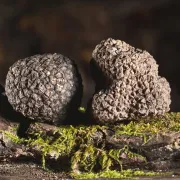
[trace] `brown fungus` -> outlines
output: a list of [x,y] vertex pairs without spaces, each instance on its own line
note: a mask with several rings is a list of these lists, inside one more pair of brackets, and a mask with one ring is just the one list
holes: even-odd
[[21,112],[25,116],[31,119],[35,119],[41,122],[45,122],[53,124],[60,124],[67,118],[68,114],[73,114],[73,111],[76,111],[80,105],[82,93],[82,81],[79,73],[74,62],[68,58],[60,54],[51,54],[37,55],[33,56],[23,59],[19,60],[11,66],[8,72],[6,80],[5,91],[9,101],[12,106],[16,111]]
[[161,115],[170,110],[169,106],[171,102],[170,95],[170,88],[169,84],[165,78],[158,76],[158,66],[156,62],[152,56],[146,51],[141,50],[135,48],[124,42],[120,40],[115,40],[109,37],[109,39],[101,41],[101,43],[96,46],[92,54],[91,67],[92,74],[94,79],[96,83],[96,92],[92,99],[90,111],[92,115],[94,120],[98,123],[112,123],[119,122],[123,120],[135,120],[141,117],[152,116],[157,115]]

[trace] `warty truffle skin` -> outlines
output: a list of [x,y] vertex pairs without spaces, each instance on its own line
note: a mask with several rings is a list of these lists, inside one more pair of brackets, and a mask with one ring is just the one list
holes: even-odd
[[37,120],[41,122],[46,122],[52,124],[61,124],[66,118],[68,113],[73,113],[73,110],[77,110],[81,102],[82,90],[82,80],[74,62],[68,58],[60,54],[50,54],[36,55],[19,60],[12,65],[9,69],[6,79],[5,90],[8,100],[12,106],[16,111],[21,113],[28,118]]
[[[124,42],[120,40],[115,40],[111,38],[103,41],[96,46],[92,54],[91,67],[92,74],[95,73],[94,79],[98,88],[97,87],[96,92],[92,99],[90,111],[94,120],[99,124],[108,123],[110,124],[124,120],[136,120],[139,118],[149,116],[161,115],[170,110],[169,106],[171,102],[170,93],[170,88],[169,84],[165,78],[158,76],[158,66],[156,62],[152,56],[146,51],[141,50],[135,48]],[[97,72],[101,74],[98,75],[104,78],[102,81],[97,77]]]

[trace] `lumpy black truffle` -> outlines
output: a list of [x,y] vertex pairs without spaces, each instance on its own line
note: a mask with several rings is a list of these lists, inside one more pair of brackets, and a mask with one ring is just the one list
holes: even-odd
[[19,60],[11,66],[8,72],[6,80],[5,89],[6,94],[10,103],[15,110],[22,113],[25,116],[31,119],[35,119],[41,122],[45,122],[53,124],[60,124],[67,118],[68,114],[73,114],[73,110],[75,111],[80,106],[82,93],[82,80],[75,64],[74,61],[60,54],[50,54],[36,55]]
[[103,41],[96,46],[92,54],[91,67],[92,74],[96,83],[96,92],[92,99],[90,111],[94,120],[99,123],[112,123],[119,122],[123,120],[136,120],[141,117],[161,115],[170,110],[169,106],[171,102],[170,93],[170,88],[169,84],[165,78],[158,76],[158,66],[156,62],[152,56],[146,51],[135,48],[124,42],[120,40],[115,40],[111,38]]

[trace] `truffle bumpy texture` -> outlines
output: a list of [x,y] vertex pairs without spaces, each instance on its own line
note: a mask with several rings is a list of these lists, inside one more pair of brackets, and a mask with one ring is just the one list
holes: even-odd
[[77,109],[80,104],[82,92],[82,81],[77,69],[73,61],[66,57],[60,54],[46,54],[42,55],[37,55],[33,56],[23,59],[19,60],[15,63],[10,68],[7,75],[5,89],[8,100],[15,110],[22,113],[25,116],[31,119],[35,119],[41,122],[47,122],[53,124],[60,124],[67,116],[68,110],[70,110],[72,105],[74,109]]
[[99,76],[105,77],[105,81],[100,82],[97,77],[97,73],[94,77],[98,87],[103,82],[103,84],[96,93],[92,99],[91,109],[91,113],[94,119],[99,123],[112,123],[124,120],[136,120],[140,117],[145,117],[151,115],[161,115],[170,110],[169,106],[171,102],[170,95],[170,88],[169,84],[165,78],[158,76],[158,66],[152,56],[146,51],[141,50],[135,48],[124,42],[120,40],[115,40],[111,38],[103,41],[96,46],[92,54],[93,59],[91,63],[95,65],[91,67],[92,69],[92,74],[99,71],[100,75]]

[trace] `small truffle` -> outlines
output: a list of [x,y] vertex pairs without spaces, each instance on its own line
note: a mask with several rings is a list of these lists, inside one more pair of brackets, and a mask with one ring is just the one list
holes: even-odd
[[[135,48],[124,42],[120,40],[115,40],[111,38],[103,41],[97,45],[92,54],[93,59],[91,61],[91,72],[96,83],[96,92],[92,99],[90,111],[95,121],[100,124],[105,123],[110,123],[110,124],[126,120],[136,120],[141,117],[152,116],[157,115],[161,115],[170,110],[169,106],[171,102],[170,95],[170,88],[169,84],[165,78],[158,76],[158,66],[156,62],[152,56],[146,51],[141,50]],[[102,79],[98,78],[101,77]]]
[[60,54],[51,54],[37,55],[33,56],[23,59],[19,60],[11,66],[9,70],[6,78],[5,91],[9,101],[12,106],[17,112],[21,112],[24,116],[42,122],[46,122],[52,124],[60,124],[67,118],[68,114],[73,114],[73,111],[76,111],[80,105],[81,101],[82,93],[82,80],[74,62],[68,58]]

